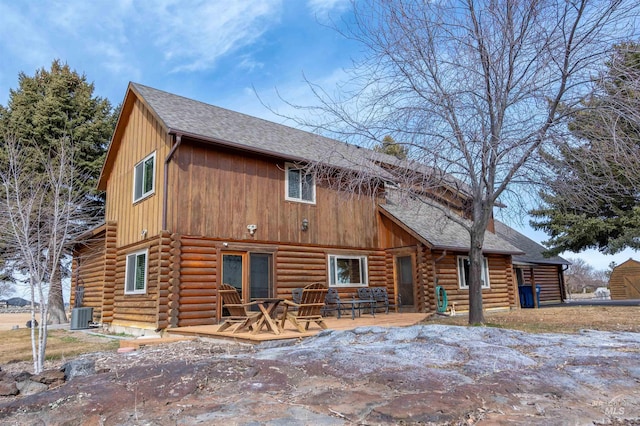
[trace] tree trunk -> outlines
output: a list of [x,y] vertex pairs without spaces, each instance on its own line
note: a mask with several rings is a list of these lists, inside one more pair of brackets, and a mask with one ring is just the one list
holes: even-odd
[[492,204],[483,200],[481,196],[475,196],[473,213],[474,217],[473,224],[470,231],[470,244],[469,259],[470,265],[469,290],[469,325],[484,324],[484,319],[482,293],[483,267],[484,262],[483,249],[484,239],[488,224],[492,214]]
[[482,292],[482,265],[484,261],[482,250],[482,242],[484,238],[484,231],[481,235],[473,235],[477,233],[472,233],[471,238],[471,244],[469,256],[470,266],[469,289],[469,325],[484,324]]
[[50,284],[48,300],[48,324],[59,324],[66,323],[67,321],[63,296],[61,274],[61,262],[58,262],[58,265],[52,269],[52,274]]

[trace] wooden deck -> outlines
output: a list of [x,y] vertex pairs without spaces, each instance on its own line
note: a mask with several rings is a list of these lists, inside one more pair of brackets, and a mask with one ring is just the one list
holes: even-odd
[[[254,335],[248,332],[234,333],[228,331],[218,332],[219,325],[209,325],[181,327],[165,330],[170,335],[195,336],[220,338],[229,339],[240,341],[257,343],[272,340],[304,338],[318,334],[322,329],[315,324],[311,325],[308,332],[302,333],[296,330],[287,321],[285,328],[281,334],[277,335],[269,331],[264,331]],[[364,326],[397,327],[404,327],[414,325],[422,321],[431,314],[419,313],[394,313],[390,312],[389,314],[379,313],[374,316],[368,315],[363,315],[352,320],[350,315],[343,316],[339,319],[335,317],[329,317],[325,318],[325,323],[329,329],[338,330],[346,330]]]

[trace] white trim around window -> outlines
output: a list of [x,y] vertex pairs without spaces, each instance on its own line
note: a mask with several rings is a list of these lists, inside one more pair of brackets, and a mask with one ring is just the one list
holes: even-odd
[[[468,256],[458,256],[457,259],[458,281],[460,289],[469,289],[469,278],[470,262]],[[490,288],[489,273],[489,269],[487,257],[483,257],[482,272],[482,288],[486,289]]]
[[148,250],[149,249],[145,249],[128,254],[126,258],[125,285],[125,294],[145,294],[147,289]]
[[154,151],[134,166],[133,191],[133,202],[135,203],[155,193],[156,158],[156,152]]
[[305,171],[291,163],[285,163],[285,198],[286,200],[312,204],[315,204],[316,200],[316,188],[314,175]]
[[368,286],[368,264],[366,256],[344,255],[328,255],[328,265],[329,287],[364,287]]

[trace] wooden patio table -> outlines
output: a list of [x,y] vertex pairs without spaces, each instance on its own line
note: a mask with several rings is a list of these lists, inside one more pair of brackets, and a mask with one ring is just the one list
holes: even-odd
[[279,326],[276,319],[274,319],[274,315],[279,303],[285,299],[277,298],[260,298],[251,300],[255,301],[260,311],[256,324],[251,334],[258,334],[265,325],[267,329],[277,335],[281,334],[282,330]]
[[[376,301],[375,299],[361,299],[355,298],[351,300],[348,299],[340,300],[340,304],[348,305],[350,304],[351,306],[352,320],[356,319],[355,318],[356,305],[358,309],[358,316],[360,316],[361,309],[363,304],[369,304],[372,316],[375,317]],[[340,310],[338,310],[338,318],[340,318]]]

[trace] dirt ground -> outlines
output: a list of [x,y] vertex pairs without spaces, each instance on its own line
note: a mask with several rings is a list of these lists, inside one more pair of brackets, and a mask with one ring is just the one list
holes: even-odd
[[25,328],[27,321],[31,320],[31,313],[0,313],[0,331],[6,330],[10,330],[16,326],[20,328]]
[[[345,331],[326,331],[315,337],[298,341],[272,342],[256,346],[212,339],[203,339],[142,348],[135,352],[120,354],[114,351],[86,354],[80,358],[95,361],[96,374],[75,378],[58,388],[36,395],[0,400],[0,424],[125,424],[184,425],[207,424],[250,425],[434,424],[464,425],[479,424],[640,424],[640,333],[617,330],[638,325],[638,307],[634,310],[603,311],[614,331],[580,331],[576,333],[534,333],[490,327],[462,327],[446,323],[460,318],[445,318],[445,324],[432,323],[404,328],[363,327]],[[529,323],[549,323],[553,317],[563,327],[572,322],[593,324],[599,312],[570,309],[566,311],[539,310],[540,320],[532,311]],[[3,371],[18,371],[20,364],[2,365]],[[496,323],[501,316],[488,315],[487,322]],[[613,320],[619,314],[624,323]],[[49,363],[49,367],[60,365],[58,361]]]

